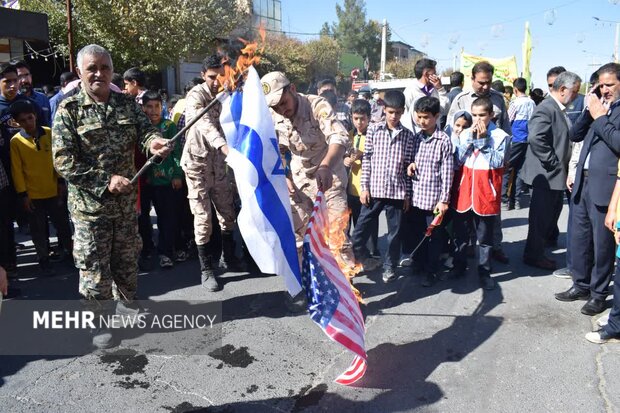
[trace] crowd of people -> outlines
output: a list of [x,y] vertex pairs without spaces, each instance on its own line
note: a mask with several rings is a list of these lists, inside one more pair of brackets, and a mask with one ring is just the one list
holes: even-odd
[[[510,264],[502,248],[502,211],[527,207],[529,194],[528,234],[522,257],[523,263],[573,280],[571,288],[555,295],[559,301],[587,300],[580,312],[593,316],[604,312],[612,287],[615,302],[609,317],[599,319],[602,329],[587,335],[588,340],[600,343],[620,337],[620,286],[613,282],[614,246],[620,196],[618,161],[620,154],[620,64],[608,63],[595,72],[585,95],[579,93],[583,80],[558,65],[547,72],[548,93],[532,88],[523,77],[509,85],[493,80],[494,66],[483,60],[472,67],[470,88],[464,89],[465,73],[452,72],[449,85],[443,85],[433,60],[424,58],[416,62],[413,82],[403,91],[350,90],[341,101],[336,80],[328,78],[317,83],[317,94],[301,94],[283,72],[271,72],[261,78],[286,171],[298,251],[319,189],[325,193],[330,221],[351,214],[345,241],[331,248],[346,271],[358,267],[369,273],[382,266],[382,280],[387,284],[406,274],[421,274],[423,287],[465,276],[469,265],[476,267],[481,288],[496,289],[491,263]],[[116,75],[109,52],[98,45],[85,46],[77,55],[77,73],[61,74],[59,91],[51,98],[33,90],[30,69],[24,62],[0,65],[0,267],[14,275],[17,270],[14,221],[29,228],[42,275],[53,274],[53,260],[71,260],[80,272],[79,293],[101,304],[96,311],[128,311],[136,295],[138,270],[150,271],[155,254],[161,268],[171,267],[195,254],[199,260],[202,286],[212,293],[222,288],[219,277],[224,271],[243,272],[254,264],[248,253],[239,258],[235,241],[236,217],[240,207],[231,170],[226,165],[228,145],[219,119],[222,107],[216,96],[221,87],[225,64],[219,54],[206,57],[199,77],[187,85],[183,98],[169,99],[165,91],[149,90],[144,72],[135,67]],[[566,197],[569,206],[566,264],[561,267],[545,254],[545,248],[558,245],[558,222]],[[153,155],[163,158],[133,185],[130,178]],[[102,349],[114,345],[111,331],[100,331],[92,342]],[[378,231],[382,211],[388,221],[385,251],[379,250]],[[58,235],[58,248],[50,249],[49,221]],[[153,240],[151,207],[157,215],[158,241]],[[291,306],[305,307],[305,293],[290,299]],[[0,293],[7,289],[0,270]],[[183,130],[174,146],[167,143]]]

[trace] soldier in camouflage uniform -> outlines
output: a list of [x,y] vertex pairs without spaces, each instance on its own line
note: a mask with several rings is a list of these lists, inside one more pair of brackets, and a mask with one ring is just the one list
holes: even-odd
[[[181,160],[181,166],[185,173],[191,210],[194,216],[194,232],[200,261],[202,286],[210,291],[217,291],[221,289],[214,271],[213,254],[215,247],[211,241],[212,227],[212,202],[215,207],[219,223],[222,230],[222,251],[227,269],[234,272],[242,269],[235,255],[235,245],[233,237],[236,214],[234,206],[234,186],[232,180],[228,174],[225,159],[228,153],[228,148],[219,118],[223,106],[218,102],[188,130]],[[219,77],[225,72],[219,55],[212,55],[204,60],[201,75],[205,82],[196,86],[187,94],[185,114],[187,123],[191,122],[204,107],[214,100],[220,86]]]
[[[298,252],[303,244],[303,238],[319,186],[323,189],[327,203],[329,218],[331,222],[344,219],[348,211],[346,189],[348,180],[343,161],[346,146],[350,145],[347,131],[337,119],[333,109],[326,100],[318,96],[299,94],[282,72],[271,72],[264,76],[261,80],[268,104],[271,108],[282,157],[290,151],[291,161],[287,173],[287,181],[291,200]],[[352,266],[355,262],[350,242],[347,238],[342,248],[338,251],[331,251],[335,254],[340,254],[344,262]],[[330,225],[330,229],[337,229],[336,225]]]
[[[78,73],[81,79],[81,90],[61,102],[54,119],[52,151],[56,170],[67,181],[69,193],[68,204],[75,227],[74,244],[74,257],[76,266],[80,272],[80,293],[90,300],[110,300],[112,296],[112,283],[116,283],[122,299],[131,302],[135,296],[137,284],[137,260],[141,245],[137,232],[136,201],[136,191],[129,181],[135,173],[134,158],[134,147],[138,144],[143,151],[165,157],[170,151],[160,133],[151,123],[133,98],[111,91],[109,85],[113,71],[111,58],[106,49],[96,45],[89,45],[80,50],[77,57]],[[97,347],[111,346],[111,336],[106,331],[92,340]]]

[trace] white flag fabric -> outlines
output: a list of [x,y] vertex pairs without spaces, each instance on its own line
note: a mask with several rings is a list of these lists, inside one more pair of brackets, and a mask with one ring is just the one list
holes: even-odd
[[233,169],[242,206],[240,213],[237,219],[240,231],[250,253],[263,273],[274,273],[283,277],[288,291],[293,297],[301,291],[300,265],[297,251],[289,196],[285,178],[285,173],[280,157],[277,139],[271,115],[264,96],[259,77],[254,68],[250,67],[242,92],[235,91],[223,101],[220,121],[228,142],[229,152],[225,162]]

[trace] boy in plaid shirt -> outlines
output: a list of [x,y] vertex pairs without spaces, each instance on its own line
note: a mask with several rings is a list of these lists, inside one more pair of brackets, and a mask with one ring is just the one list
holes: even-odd
[[367,272],[376,266],[377,262],[370,257],[366,245],[372,229],[372,223],[385,209],[388,227],[387,248],[384,261],[383,282],[390,282],[397,278],[395,272],[400,253],[400,229],[403,212],[409,209],[411,194],[411,178],[406,175],[406,167],[413,162],[413,133],[402,126],[400,119],[404,111],[405,103],[404,93],[398,91],[390,91],[385,94],[385,120],[372,125],[367,131],[362,167],[361,189],[360,200],[362,207],[352,238],[356,259],[362,262]]
[[[434,97],[426,96],[416,101],[414,108],[416,123],[420,129],[414,138],[414,162],[408,166],[407,172],[412,178],[412,199],[411,203],[413,219],[415,224],[414,231],[417,237],[415,245],[420,242],[428,225],[433,221],[435,215],[444,215],[449,208],[450,193],[454,172],[453,146],[449,137],[437,127],[437,122],[440,116],[440,100]],[[422,244],[415,257],[424,263],[425,277],[421,285],[428,287],[435,283],[439,266],[439,259],[445,239],[440,228],[436,228],[432,233],[429,242]]]

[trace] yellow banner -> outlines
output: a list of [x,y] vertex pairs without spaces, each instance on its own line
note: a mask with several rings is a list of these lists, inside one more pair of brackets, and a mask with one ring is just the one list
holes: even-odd
[[465,76],[464,89],[471,89],[471,75],[473,66],[480,61],[487,61],[494,66],[494,73],[493,80],[502,80],[505,85],[512,85],[513,81],[518,77],[517,65],[515,56],[503,58],[490,58],[468,54],[463,51],[461,53],[461,66],[460,70]]
[[529,22],[526,22],[525,27],[525,33],[524,42],[522,47],[523,57],[523,68],[522,77],[526,79],[528,90],[530,87],[530,78],[531,80],[530,64],[532,48],[531,33],[530,34]]

